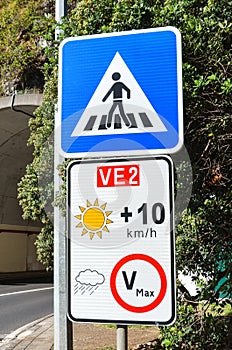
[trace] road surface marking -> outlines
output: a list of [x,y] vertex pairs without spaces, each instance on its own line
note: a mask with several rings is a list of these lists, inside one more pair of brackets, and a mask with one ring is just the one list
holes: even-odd
[[0,297],[12,295],[21,294],[36,292],[47,290],[54,289],[54,287],[45,287],[47,288],[42,288],[27,290],[19,291],[15,292],[11,292],[2,294],[0,294]]

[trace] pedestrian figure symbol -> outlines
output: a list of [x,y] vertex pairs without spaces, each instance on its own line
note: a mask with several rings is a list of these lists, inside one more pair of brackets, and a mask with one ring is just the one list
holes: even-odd
[[112,74],[112,78],[115,82],[116,81],[107,93],[102,100],[102,102],[105,102],[111,94],[112,92],[113,94],[113,104],[108,114],[107,125],[108,128],[110,128],[112,123],[113,114],[115,111],[118,106],[118,108],[122,119],[128,128],[131,124],[124,110],[123,105],[123,90],[125,90],[127,94],[127,99],[130,99],[130,89],[123,83],[118,81],[121,77],[120,72],[116,72]]

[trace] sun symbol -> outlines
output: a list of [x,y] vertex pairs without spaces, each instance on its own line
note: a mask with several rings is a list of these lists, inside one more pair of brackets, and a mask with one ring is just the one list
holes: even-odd
[[82,213],[74,217],[81,221],[76,225],[76,227],[83,228],[82,232],[82,236],[88,233],[89,233],[90,240],[91,238],[92,240],[95,234],[100,238],[102,238],[102,231],[109,232],[107,225],[113,223],[113,221],[107,218],[113,212],[111,211],[107,211],[105,210],[107,203],[104,203],[104,204],[100,206],[97,198],[94,203],[95,204],[91,204],[87,199],[86,207],[79,206],[81,212]]

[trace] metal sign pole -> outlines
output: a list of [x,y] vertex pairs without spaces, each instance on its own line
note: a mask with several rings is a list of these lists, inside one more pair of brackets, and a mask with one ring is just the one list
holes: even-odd
[[[66,270],[65,247],[65,219],[60,215],[60,211],[58,207],[55,207],[54,210],[54,350],[67,350],[67,332],[66,301],[66,275],[65,270]],[[60,184],[58,171],[57,168],[58,164],[62,162],[62,160],[57,150],[57,145],[56,138],[55,136],[54,157],[54,193],[56,194],[59,189],[59,184]]]
[[67,0],[56,0],[55,5],[55,18],[58,23],[59,23],[62,17],[67,16]]
[[128,329],[127,325],[117,325],[117,350],[127,350],[128,348]]
[[[65,218],[61,215],[59,207],[55,207],[54,210],[54,350],[73,350],[73,342],[72,323],[67,317],[67,270],[66,247],[65,222]],[[63,157],[59,155],[57,144],[56,136],[55,134],[54,151],[54,195],[59,191],[59,187],[61,183],[58,172],[57,167],[60,164],[64,161]]]
[[[65,224],[65,219],[60,214],[60,209],[57,207],[54,208],[54,350],[72,350],[72,328],[70,322],[67,318],[66,312],[67,310],[67,297],[66,274],[67,269],[66,260],[66,247]],[[64,158],[60,156],[58,148],[57,136],[55,129],[54,138],[54,195],[59,191],[60,180],[57,168],[58,165],[63,162]],[[56,0],[55,5],[55,13],[56,21],[59,23],[62,17],[66,15],[67,7],[67,0]],[[56,38],[59,33],[56,29]]]

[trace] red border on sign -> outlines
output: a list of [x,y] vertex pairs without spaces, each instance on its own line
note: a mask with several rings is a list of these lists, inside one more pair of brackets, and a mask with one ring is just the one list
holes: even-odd
[[[166,293],[167,287],[167,281],[165,273],[162,267],[156,260],[149,256],[144,254],[131,254],[121,259],[115,266],[111,274],[110,281],[110,285],[112,293],[117,303],[125,309],[132,312],[138,313],[142,313],[147,312],[152,310],[159,305],[162,301]],[[116,278],[119,271],[122,266],[126,263],[133,260],[143,260],[149,263],[157,270],[160,277],[161,282],[161,286],[159,294],[153,302],[145,306],[134,306],[127,303],[121,298],[117,290],[116,285]]]

